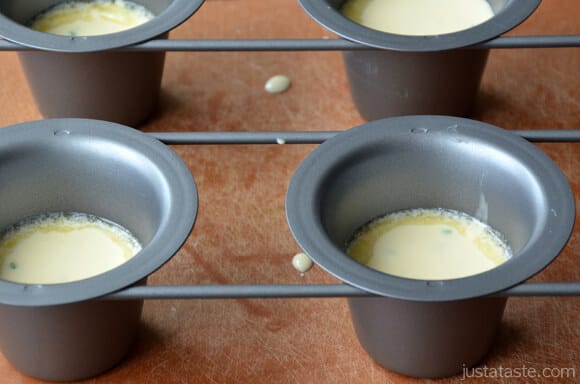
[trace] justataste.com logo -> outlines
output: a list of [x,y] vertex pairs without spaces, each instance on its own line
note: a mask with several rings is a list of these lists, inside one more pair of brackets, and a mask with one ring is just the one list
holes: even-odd
[[524,365],[517,367],[505,367],[501,366],[495,367],[480,366],[471,368],[464,364],[462,372],[462,380],[468,379],[479,378],[533,378],[572,379],[576,378],[576,367],[542,367],[544,368],[529,367]]

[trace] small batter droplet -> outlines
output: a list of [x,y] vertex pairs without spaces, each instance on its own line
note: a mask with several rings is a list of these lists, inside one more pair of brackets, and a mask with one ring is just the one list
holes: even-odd
[[297,270],[303,274],[312,268],[313,264],[312,260],[304,253],[299,253],[294,256],[292,260],[292,264],[296,270]]
[[291,80],[287,76],[283,75],[277,75],[270,78],[266,83],[264,89],[269,93],[280,93],[285,92],[289,88],[291,84]]

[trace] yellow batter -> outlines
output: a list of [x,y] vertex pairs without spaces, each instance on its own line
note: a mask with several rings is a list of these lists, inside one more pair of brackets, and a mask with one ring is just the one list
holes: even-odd
[[511,252],[509,248],[491,227],[468,215],[453,211],[438,209],[416,209],[391,214],[374,221],[362,229],[348,246],[347,253],[356,260],[370,267],[383,272],[401,277],[430,280],[452,279],[473,275],[492,269],[509,259]]
[[92,2],[70,1],[60,4],[37,16],[30,27],[42,32],[68,36],[91,36],[107,34],[123,31],[140,25],[154,18],[153,14],[141,5],[125,0],[97,0]]
[[57,213],[43,216],[13,227],[0,236],[0,278],[9,281],[34,284],[64,283],[83,279],[97,275],[117,267],[135,255],[142,247],[130,233],[120,226],[93,216],[78,213],[72,214]]
[[493,12],[488,2],[484,0],[348,0],[342,8],[342,13],[352,21],[376,30],[401,35],[433,35],[444,34],[464,30],[480,24],[494,16]]

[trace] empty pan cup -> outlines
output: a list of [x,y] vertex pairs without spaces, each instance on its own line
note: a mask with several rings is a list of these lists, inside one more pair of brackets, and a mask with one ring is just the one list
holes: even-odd
[[19,53],[20,60],[30,88],[41,114],[47,118],[77,117],[105,120],[135,127],[144,122],[153,111],[158,101],[166,52],[159,51],[137,52],[118,49],[156,38],[166,38],[171,30],[189,18],[202,4],[204,0],[133,0],[133,2],[143,6],[156,16],[146,23],[127,30],[111,34],[81,37],[63,36],[35,31],[28,25],[37,15],[64,1],[60,0],[0,0],[0,36],[15,43],[36,49]]
[[[550,158],[529,142],[509,132],[484,123],[457,117],[433,116],[407,116],[373,121],[339,134],[323,143],[304,160],[295,173],[288,188],[286,203],[287,220],[294,237],[307,254],[325,270],[346,283],[379,296],[348,298],[354,327],[360,343],[374,360],[393,371],[416,377],[441,377],[454,375],[482,360],[492,345],[502,317],[507,298],[495,294],[523,282],[543,269],[558,255],[570,236],[575,218],[575,208],[573,194],[563,174]],[[509,260],[488,271],[466,277],[443,280],[404,278],[380,272],[356,261],[345,253],[346,245],[357,229],[380,215],[415,208],[443,208],[463,212],[485,222],[503,235],[514,253]]]
[[25,123],[0,129],[0,201],[0,230],[9,227],[25,218],[51,212],[80,212],[98,216],[118,224],[130,231],[142,245],[141,251],[120,266],[93,277],[71,282],[51,284],[27,284],[0,280],[0,350],[14,367],[25,374],[45,380],[58,381],[78,380],[94,376],[115,366],[128,352],[137,336],[143,300],[98,300],[103,296],[136,284],[145,284],[148,276],[167,262],[180,248],[191,232],[197,213],[197,189],[188,168],[171,149],[144,133],[115,123],[84,119],[55,119]]
[[523,22],[535,9],[542,0],[487,0],[494,14],[491,19],[471,28],[455,32],[436,35],[416,36],[388,33],[366,27],[350,20],[340,12],[346,0],[300,0],[301,5],[312,18],[324,27],[342,37],[369,47],[368,50],[344,51],[343,57],[353,101],[362,117],[368,120],[404,115],[428,114],[466,116],[470,115],[489,53],[489,49],[470,49],[469,47],[499,36]]

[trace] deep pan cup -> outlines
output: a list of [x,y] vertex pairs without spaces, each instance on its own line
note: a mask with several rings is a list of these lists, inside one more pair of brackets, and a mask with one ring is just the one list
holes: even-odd
[[128,301],[98,300],[98,298],[134,284],[145,284],[147,277],[169,260],[180,248],[192,230],[197,211],[197,189],[189,170],[176,154],[160,142],[140,132],[117,124],[87,119],[56,119],[26,123],[0,129],[0,201],[0,228],[7,227],[27,217],[49,212],[72,211],[94,214],[119,224],[133,233],[143,246],[142,250],[127,262],[112,270],[88,279],[62,284],[20,284],[0,280],[0,348],[7,359],[19,370],[28,375],[46,380],[61,381],[78,380],[94,376],[114,366],[126,355],[136,336],[142,308],[142,300]]
[[353,99],[360,114],[369,121],[392,116],[418,114],[432,114],[466,116],[470,114],[489,53],[488,49],[463,49],[499,36],[520,24],[537,8],[541,0],[488,0],[495,14],[493,18],[475,27],[457,32],[433,36],[406,36],[382,32],[365,27],[350,20],[339,12],[346,0],[300,0],[301,5],[314,20],[332,32],[346,39],[381,50],[353,51],[344,51],[343,56]]
[[166,38],[171,30],[189,18],[202,4],[204,0],[131,0],[144,6],[156,15],[154,19],[140,26],[116,33],[89,37],[66,37],[36,31],[26,26],[34,17],[63,0],[0,0],[0,36],[15,43],[39,50],[19,53],[20,60],[36,103],[43,116],[48,118],[67,117],[77,117],[107,120],[135,127],[144,122],[155,108],[159,95],[166,52],[142,52],[114,51],[126,47],[155,38]]
[[[521,283],[545,268],[560,253],[571,233],[575,216],[574,198],[564,175],[544,153],[521,137],[487,124],[457,117],[433,116],[410,116],[374,121],[340,134],[324,143],[306,158],[293,177],[287,193],[286,207],[288,223],[297,242],[318,265],[344,282],[384,297],[353,298],[349,301],[354,327],[360,342],[370,355],[383,366],[406,375],[421,377],[442,377],[460,373],[462,369],[478,363],[489,350],[500,323],[506,301],[505,297],[488,296]],[[357,262],[345,253],[346,242],[359,227],[382,214],[412,208],[445,208],[465,212],[487,223],[504,235],[515,254],[509,261],[487,272],[463,278],[437,281],[401,278],[376,271]]]

